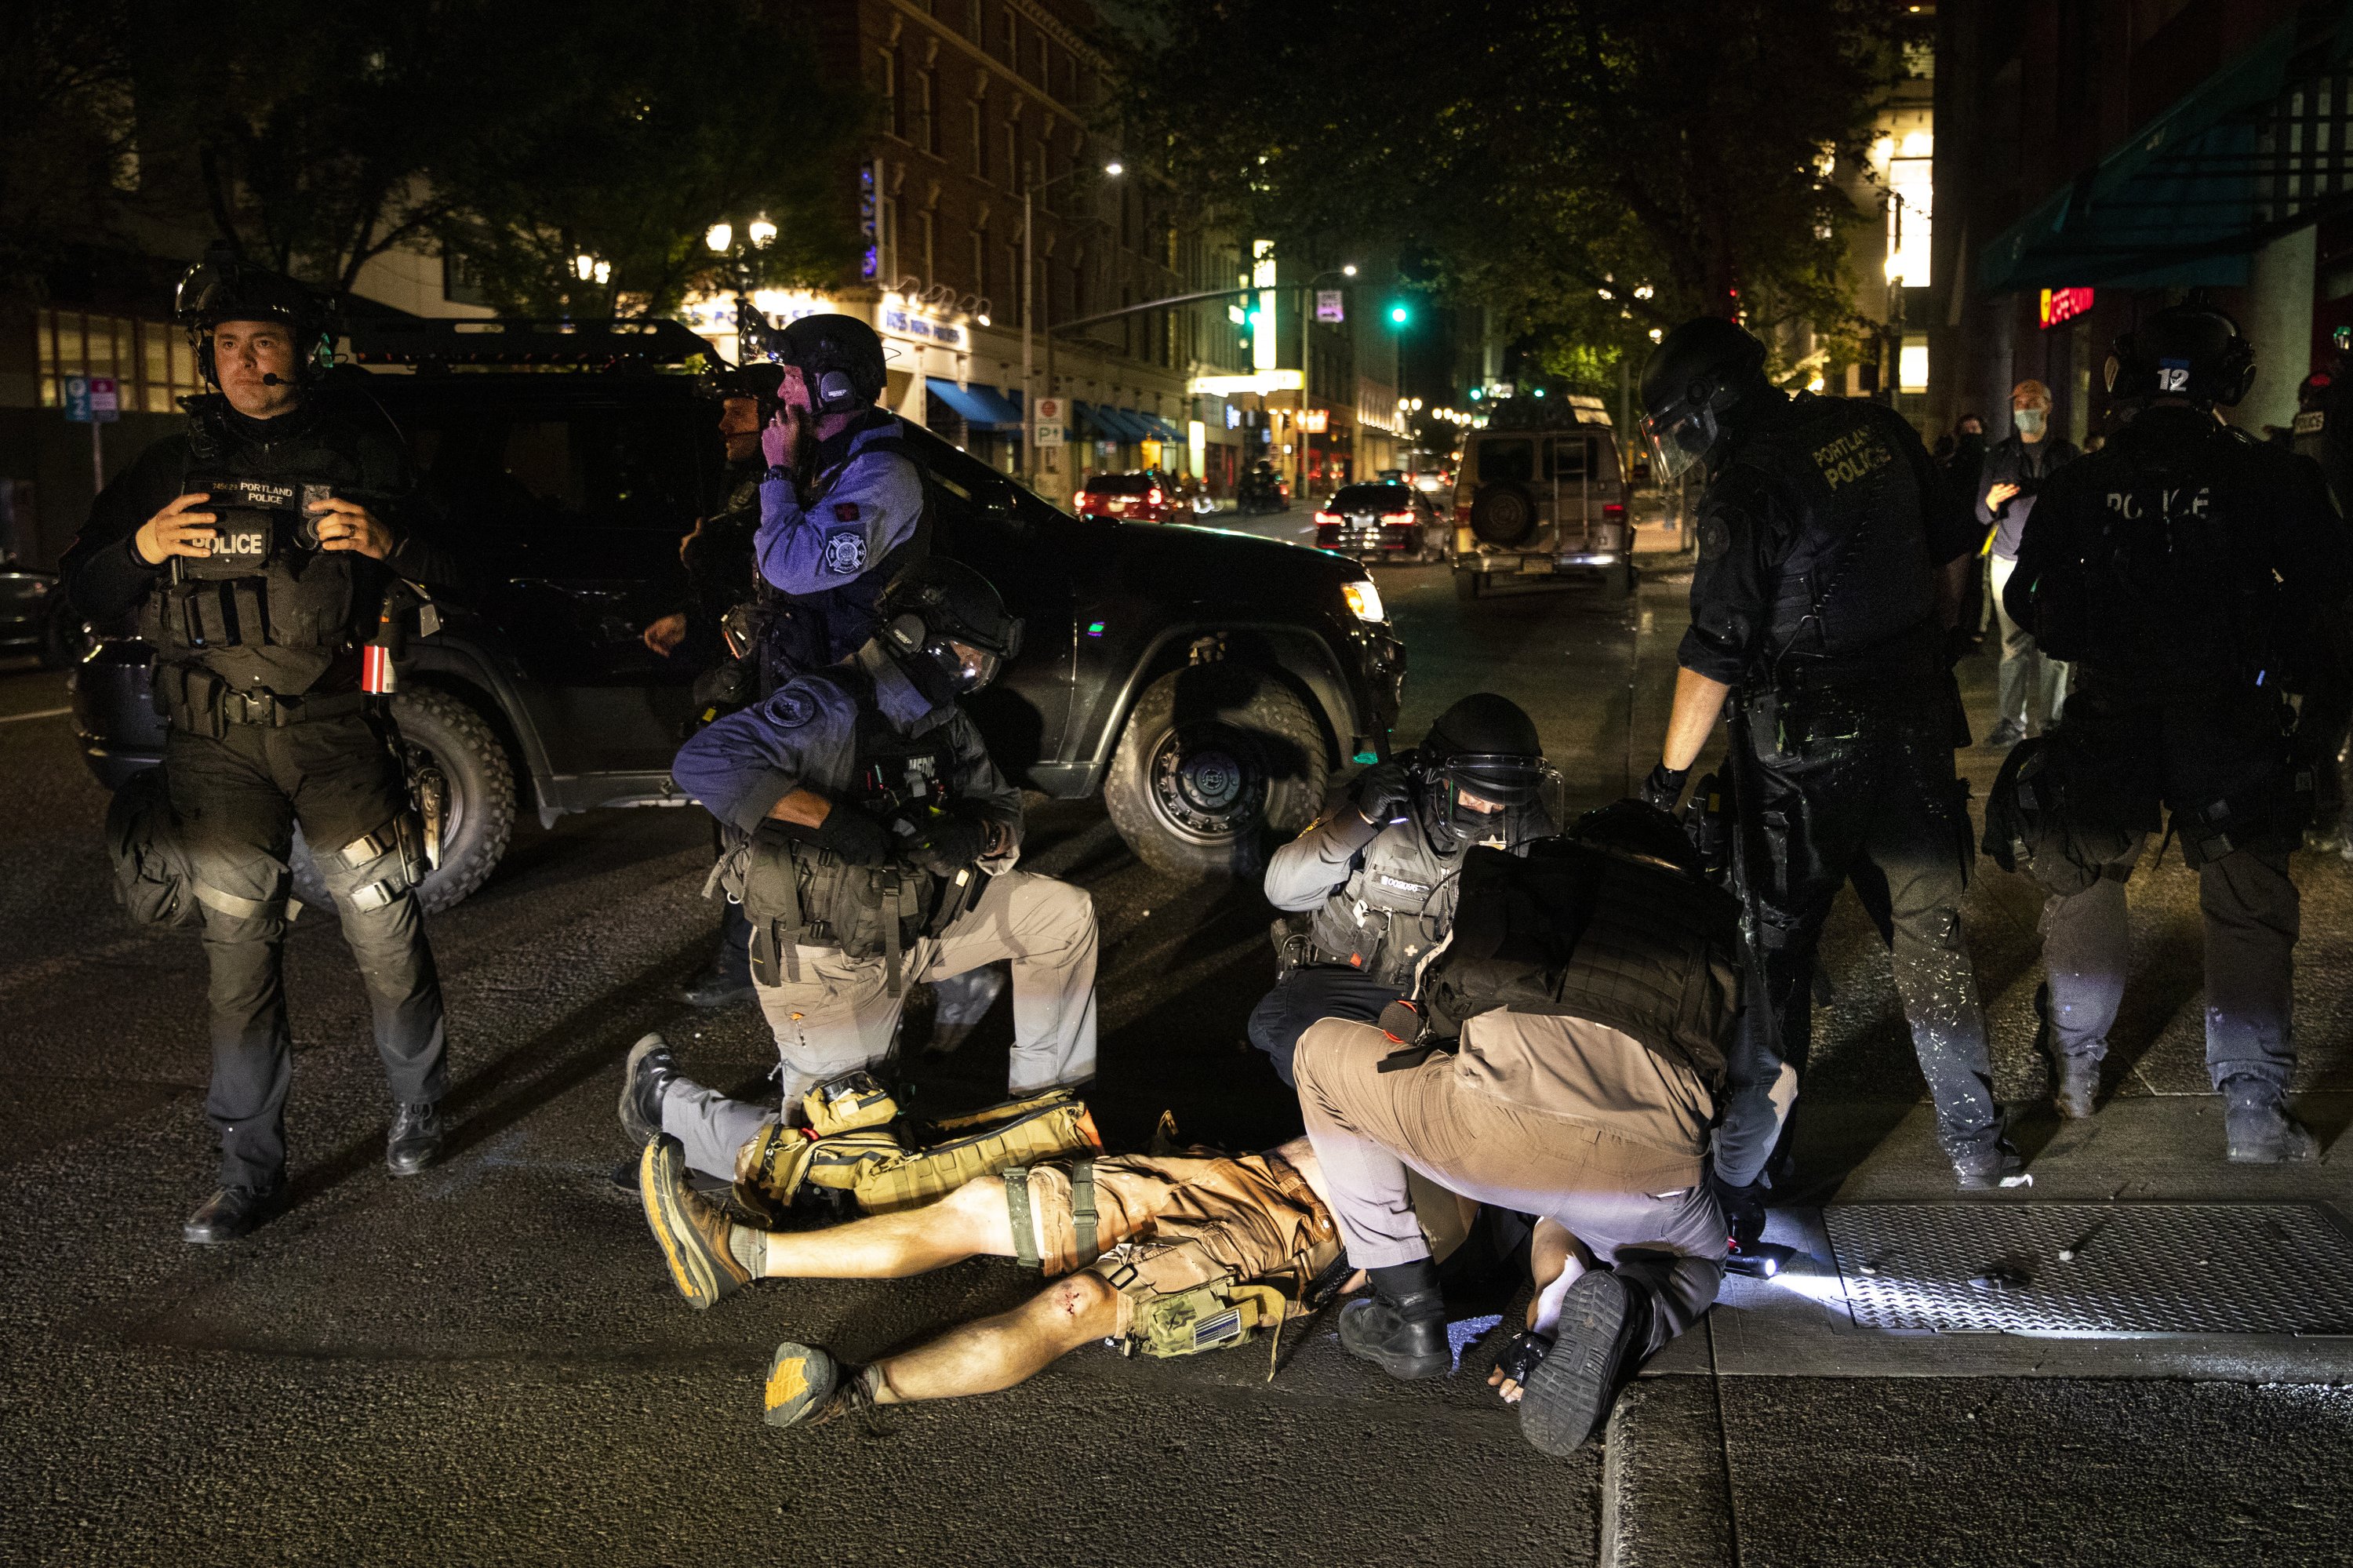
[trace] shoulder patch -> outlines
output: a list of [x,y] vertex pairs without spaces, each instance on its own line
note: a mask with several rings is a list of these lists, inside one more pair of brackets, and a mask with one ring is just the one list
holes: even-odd
[[860,507],[856,502],[838,502],[833,504],[832,510],[836,520],[845,522],[855,522],[860,514]]
[[768,715],[779,727],[797,728],[807,723],[816,713],[817,704],[809,695],[787,686],[775,693],[768,704]]
[[854,576],[862,569],[866,562],[867,546],[861,534],[845,531],[828,535],[823,551],[823,559],[826,569],[835,575]]
[[1698,528],[1696,546],[1697,559],[1710,564],[1725,556],[1730,547],[1730,529],[1721,518],[1710,515],[1701,518]]

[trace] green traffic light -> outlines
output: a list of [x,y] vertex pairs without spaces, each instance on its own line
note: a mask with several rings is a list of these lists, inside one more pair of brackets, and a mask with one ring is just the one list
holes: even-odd
[[1402,303],[1395,303],[1389,308],[1388,317],[1392,324],[1401,326],[1407,323],[1410,318],[1409,307]]

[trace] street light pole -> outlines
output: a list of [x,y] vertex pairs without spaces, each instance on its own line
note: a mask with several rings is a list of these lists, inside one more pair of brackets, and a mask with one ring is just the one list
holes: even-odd
[[1314,320],[1316,284],[1333,276],[1354,278],[1358,270],[1356,265],[1349,263],[1337,270],[1328,269],[1311,277],[1302,294],[1301,384],[1294,423],[1298,451],[1296,497],[1303,499],[1307,486],[1308,434],[1303,423],[1312,385],[1311,326]]
[[[1019,467],[1024,482],[1033,490],[1037,487],[1035,433],[1037,397],[1034,372],[1034,342],[1037,335],[1033,310],[1034,256],[1033,238],[1035,194],[1083,172],[1075,167],[1050,180],[1031,182],[1025,168],[1023,184],[1022,269],[1022,424]],[[1114,179],[1124,174],[1124,165],[1115,160],[1103,165],[1103,174]],[[1050,375],[1051,346],[1049,341]]]

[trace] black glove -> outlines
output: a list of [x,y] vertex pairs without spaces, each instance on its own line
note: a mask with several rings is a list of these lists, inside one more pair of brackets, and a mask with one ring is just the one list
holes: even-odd
[[1404,816],[1411,803],[1411,781],[1408,768],[1403,759],[1395,758],[1366,768],[1350,782],[1349,800],[1367,821],[1377,825],[1385,825]]
[[892,859],[893,846],[891,833],[882,822],[851,804],[835,800],[820,826],[798,831],[798,835],[850,865],[879,866]]
[[1680,800],[1690,772],[1689,768],[1671,769],[1662,761],[1647,776],[1641,788],[1641,798],[1647,803],[1660,810],[1672,812]]
[[987,823],[975,815],[950,810],[936,814],[922,824],[915,837],[906,842],[903,853],[913,863],[935,875],[949,878],[976,862],[986,851],[989,838]]
[[1726,1221],[1730,1250],[1736,1255],[1745,1255],[1754,1249],[1761,1239],[1766,1219],[1766,1183],[1761,1180],[1744,1186],[1733,1186],[1711,1176],[1711,1182]]

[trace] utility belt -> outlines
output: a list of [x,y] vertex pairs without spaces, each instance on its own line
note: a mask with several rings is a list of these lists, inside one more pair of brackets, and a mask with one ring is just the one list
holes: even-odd
[[153,683],[157,705],[174,726],[188,732],[222,739],[231,725],[278,728],[366,711],[371,694],[357,690],[322,695],[290,697],[264,691],[253,692],[236,689],[200,664],[165,663],[158,665]]
[[836,949],[853,959],[883,959],[888,995],[898,996],[904,988],[904,956],[920,938],[939,936],[978,898],[979,868],[965,865],[950,880],[896,860],[880,866],[852,865],[816,845],[762,832],[714,866],[705,892],[722,888],[741,906],[753,932],[750,948],[754,977],[770,987],[801,980],[796,950],[802,946]]
[[1857,652],[1834,655],[1785,655],[1751,673],[1736,694],[1757,744],[1788,756],[1821,742],[1852,738],[1861,733],[1866,715],[1894,709],[1900,711],[1938,700],[1936,654],[1942,640],[1932,621]]

